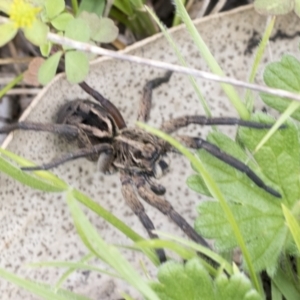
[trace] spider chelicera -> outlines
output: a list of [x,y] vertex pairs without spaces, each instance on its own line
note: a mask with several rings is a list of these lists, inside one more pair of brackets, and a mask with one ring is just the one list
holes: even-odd
[[[83,82],[80,86],[97,101],[95,102],[88,100],[76,100],[68,102],[60,108],[57,114],[57,123],[51,124],[28,122],[21,122],[5,126],[0,129],[0,133],[6,133],[16,129],[42,131],[47,131],[61,135],[69,140],[77,140],[79,149],[64,155],[48,163],[39,166],[21,168],[25,171],[48,170],[68,161],[83,157],[97,162],[99,172],[108,173],[119,172],[122,186],[122,193],[125,200],[134,213],[140,220],[151,238],[158,237],[152,232],[155,228],[151,220],[146,213],[143,204],[138,200],[141,198],[171,218],[185,233],[189,237],[196,242],[210,248],[206,241],[191,227],[181,215],[176,212],[170,203],[162,197],[166,189],[155,180],[167,171],[166,154],[174,150],[169,143],[137,127],[128,128],[119,110],[107,99]],[[194,149],[203,148],[214,156],[244,173],[259,187],[276,197],[282,197],[279,193],[267,185],[245,164],[222,151],[214,145],[198,137],[175,136],[187,146]],[[250,127],[258,129],[269,128],[269,125],[232,118],[209,118],[198,115],[189,115],[170,120],[161,124],[161,130],[170,134],[181,128],[191,124],[206,125],[237,125]],[[143,94],[138,113],[138,120],[146,122],[150,113],[152,97],[152,90],[162,84],[169,81],[172,72],[168,72],[163,76],[152,80],[146,83],[143,90]],[[162,263],[166,259],[164,251],[160,248],[157,252]]]

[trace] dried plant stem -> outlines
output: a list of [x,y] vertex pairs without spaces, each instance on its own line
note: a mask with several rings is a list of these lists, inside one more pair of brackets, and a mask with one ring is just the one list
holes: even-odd
[[268,87],[255,84],[251,84],[243,81],[228,77],[224,77],[213,74],[209,72],[202,71],[192,68],[185,67],[164,62],[149,59],[131,55],[126,54],[120,51],[118,52],[101,48],[93,45],[72,40],[68,38],[57,35],[49,32],[47,37],[49,41],[59,44],[69,46],[75,49],[96,54],[99,55],[111,57],[116,59],[125,60],[131,62],[145,65],[172,71],[197,77],[208,80],[225,83],[232,85],[270,94],[276,96],[290,99],[300,101],[300,95],[298,94],[279,89],[270,88]]

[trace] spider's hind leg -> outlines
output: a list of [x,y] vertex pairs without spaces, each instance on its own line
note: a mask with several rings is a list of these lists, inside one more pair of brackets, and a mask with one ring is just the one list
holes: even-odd
[[164,214],[170,217],[173,222],[180,228],[182,229],[182,231],[194,241],[210,249],[210,247],[206,240],[199,235],[187,222],[183,217],[176,212],[170,203],[166,200],[160,197],[151,190],[147,186],[145,179],[141,176],[134,176],[133,179],[134,183],[141,198]]
[[[152,238],[158,238],[158,236],[152,232],[155,230],[155,228],[151,220],[146,213],[144,207],[140,201],[139,201],[135,191],[132,184],[131,177],[123,172],[120,172],[120,176],[122,187],[122,193],[125,200],[127,204],[139,219],[148,233],[149,237]],[[156,252],[158,256],[161,263],[165,262],[167,260],[163,249],[156,249]]]

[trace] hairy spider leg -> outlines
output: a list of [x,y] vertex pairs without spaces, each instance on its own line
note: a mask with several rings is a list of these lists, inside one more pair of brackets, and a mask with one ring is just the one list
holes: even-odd
[[158,197],[152,190],[148,188],[145,180],[143,177],[134,175],[132,177],[134,183],[141,198],[145,200],[147,203],[156,208],[164,214],[170,217],[173,222],[178,225],[178,227],[182,229],[184,233],[194,241],[210,249],[210,247],[206,240],[199,235],[185,220],[182,216],[177,213],[169,202],[161,197]]
[[224,152],[219,148],[213,144],[210,143],[203,139],[199,138],[183,136],[175,136],[182,142],[186,145],[191,148],[197,149],[201,148],[205,150],[215,157],[224,162],[228,164],[241,172],[245,173],[256,185],[264,190],[270,194],[278,198],[281,198],[281,194],[272,188],[266,185],[261,178],[256,175],[248,166],[239,160],[232,156]]
[[[200,138],[194,138],[186,136],[178,136],[180,140],[184,142],[188,147],[196,149],[200,148],[204,149],[217,158],[231,166],[236,169],[244,173],[259,187],[263,189],[270,194],[278,198],[281,198],[281,194],[265,184],[247,165],[230,155],[222,151],[216,146]],[[208,118],[204,116],[195,115],[193,116],[185,116],[173,119],[166,122],[161,125],[161,130],[169,134],[179,129],[187,126],[191,124],[204,125],[238,125],[258,129],[264,129],[272,127],[273,124],[262,124],[257,122],[241,120],[236,118]],[[284,128],[284,126],[280,128]]]
[[139,107],[138,116],[137,120],[145,122],[148,121],[150,114],[151,107],[152,101],[152,90],[160,86],[161,84],[166,83],[170,80],[172,73],[171,71],[167,71],[164,76],[148,81],[145,85],[143,89],[142,96],[139,103]]
[[0,128],[0,132],[1,134],[6,133],[8,133],[17,129],[24,130],[42,131],[46,132],[50,132],[67,136],[68,137],[74,138],[78,136],[79,132],[77,127],[72,125],[50,123],[44,124],[46,123],[30,122],[20,122],[12,124],[11,124],[4,126]]
[[74,160],[80,158],[87,157],[94,154],[100,154],[104,152],[107,153],[112,153],[113,151],[112,146],[109,144],[105,144],[100,144],[95,145],[85,148],[81,148],[75,151],[67,153],[63,155],[58,158],[53,160],[48,163],[37,166],[27,167],[22,167],[21,170],[26,171],[48,170],[52,168],[56,167],[68,161]]
[[[153,223],[146,213],[143,204],[139,201],[133,186],[132,180],[130,176],[121,171],[120,174],[120,178],[122,187],[121,191],[126,203],[138,218],[143,225],[147,232],[150,238],[158,238],[158,236],[152,232],[155,230],[154,224]],[[156,252],[161,263],[165,262],[167,260],[163,249],[156,249]]]

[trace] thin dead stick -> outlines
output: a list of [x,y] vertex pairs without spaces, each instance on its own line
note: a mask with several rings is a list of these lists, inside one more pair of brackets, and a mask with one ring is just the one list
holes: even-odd
[[255,91],[267,93],[276,96],[290,99],[300,101],[300,95],[290,92],[284,90],[271,88],[255,84],[251,84],[243,81],[228,77],[224,77],[213,74],[208,72],[202,71],[192,68],[185,67],[168,63],[163,62],[126,54],[120,51],[118,52],[91,45],[87,43],[78,42],[65,37],[60,36],[52,33],[48,33],[47,37],[49,41],[62,45],[70,46],[75,49],[100,55],[110,57],[135,63],[141,64],[158,68],[172,71],[180,73],[194,76],[213,81],[229,84],[236,86],[250,89]]

